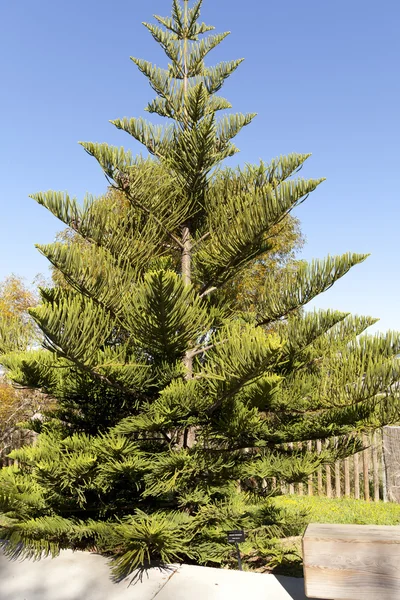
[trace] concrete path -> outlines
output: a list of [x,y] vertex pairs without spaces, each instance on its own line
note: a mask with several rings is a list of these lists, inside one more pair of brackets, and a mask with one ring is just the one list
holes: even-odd
[[188,565],[172,566],[165,570],[151,569],[135,582],[130,578],[118,583],[113,583],[110,579],[110,573],[106,559],[98,555],[67,550],[55,559],[48,558],[38,561],[30,561],[10,560],[0,553],[0,600],[190,600],[305,600],[303,579],[299,579],[269,575],[192,566]]

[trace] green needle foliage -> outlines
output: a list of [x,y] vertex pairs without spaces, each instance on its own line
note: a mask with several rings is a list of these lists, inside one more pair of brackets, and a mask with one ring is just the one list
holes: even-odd
[[[202,36],[213,29],[200,21],[201,0],[192,6],[175,0],[170,18],[156,17],[157,25],[144,24],[170,60],[166,70],[132,58],[156,94],[146,110],[166,119],[166,127],[135,118],[116,119],[112,123],[145,146],[149,156],[143,158],[105,144],[81,143],[87,152],[97,160],[118,197],[123,197],[127,207],[121,213],[114,204],[89,197],[81,204],[64,193],[50,191],[32,196],[83,240],[82,245],[59,242],[39,246],[40,251],[62,275],[69,286],[42,290],[42,303],[30,313],[44,335],[44,347],[33,352],[7,351],[1,361],[16,384],[38,388],[57,399],[57,408],[42,421],[30,423],[40,434],[37,445],[12,452],[17,464],[0,472],[0,509],[3,514],[0,536],[8,553],[39,556],[67,547],[95,549],[113,555],[116,578],[153,562],[192,561],[202,564],[232,564],[232,548],[226,542],[227,529],[247,529],[246,556],[270,554],[271,540],[294,534],[296,527],[270,504],[274,479],[290,483],[304,481],[320,466],[357,451],[361,443],[351,434],[398,419],[399,335],[361,336],[375,320],[334,311],[303,312],[303,307],[367,257],[363,254],[348,254],[296,265],[276,278],[267,276],[262,293],[244,311],[229,291],[234,279],[249,265],[273,249],[279,225],[323,180],[299,178],[298,173],[309,154],[296,154],[239,168],[224,168],[221,163],[237,151],[232,140],[256,115],[218,115],[231,106],[218,92],[242,60],[207,66],[204,59],[228,34]],[[339,441],[318,455],[295,442],[333,438]]]

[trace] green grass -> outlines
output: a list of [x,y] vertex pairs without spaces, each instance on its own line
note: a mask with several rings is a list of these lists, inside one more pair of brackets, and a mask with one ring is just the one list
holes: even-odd
[[348,524],[400,525],[400,504],[379,502],[369,502],[349,498],[333,499],[329,499],[325,497],[316,497],[288,495],[275,498],[276,505],[289,511],[294,513],[304,510],[308,511],[307,522]]

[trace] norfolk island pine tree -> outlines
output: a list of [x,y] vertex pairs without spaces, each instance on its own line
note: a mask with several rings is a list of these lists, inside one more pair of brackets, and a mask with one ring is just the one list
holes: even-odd
[[[267,274],[263,294],[248,311],[238,308],[226,290],[248,265],[273,247],[272,233],[280,222],[320,184],[322,179],[302,179],[296,175],[309,155],[296,153],[265,163],[232,169],[222,164],[237,151],[232,140],[256,115],[218,114],[232,107],[219,93],[224,82],[236,69],[242,60],[206,67],[205,58],[228,34],[204,35],[214,29],[200,21],[201,0],[192,5],[174,0],[171,18],[156,17],[157,25],[144,24],[170,60],[166,71],[140,59],[132,59],[157,94],[146,110],[167,119],[167,126],[156,126],[140,118],[116,119],[113,124],[144,145],[149,155],[145,159],[106,144],[82,143],[85,150],[98,161],[109,182],[126,200],[127,209],[123,217],[111,204],[87,197],[82,205],[62,192],[37,193],[33,197],[87,242],[84,247],[58,242],[38,248],[62,274],[70,287],[41,289],[42,303],[30,312],[43,334],[43,349],[26,352],[8,351],[0,360],[16,384],[38,388],[56,398],[59,407],[42,422],[29,424],[41,432],[36,445],[12,452],[17,464],[0,471],[1,542],[7,553],[38,557],[67,547],[93,549],[109,554],[116,578],[151,563],[187,560],[203,564],[229,564],[233,549],[226,542],[226,530],[243,527],[247,533],[243,559],[268,556],[272,539],[292,534],[293,526],[271,508],[272,481],[302,482],[321,465],[349,455],[361,447],[355,432],[390,422],[399,415],[395,391],[399,378],[399,336],[394,333],[373,336],[361,335],[375,320],[330,310],[303,313],[303,307],[367,257],[362,254],[349,254],[301,264],[283,273],[278,284]],[[295,443],[336,437],[338,441],[318,454]]]

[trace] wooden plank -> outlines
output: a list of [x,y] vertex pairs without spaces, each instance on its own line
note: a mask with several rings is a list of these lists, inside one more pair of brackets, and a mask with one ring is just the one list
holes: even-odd
[[350,475],[349,462],[349,458],[344,459],[344,467],[345,487],[345,496],[348,497],[350,496]]
[[[330,465],[326,465],[326,493],[328,498],[332,498],[332,484],[331,473],[331,469]],[[329,440],[326,440],[326,447],[329,448]]]
[[382,427],[381,432],[381,449],[382,477],[383,499],[384,503],[388,501],[388,499],[387,478],[386,473],[385,454],[384,443],[384,431]]
[[[313,496],[313,477],[311,474],[308,478],[308,494],[309,496]],[[308,441],[307,444],[308,450],[311,452],[313,450],[312,445],[312,441]]]
[[[295,488],[293,483],[289,484],[289,494],[295,494]],[[290,442],[288,445],[290,450],[293,450],[293,442]]]
[[379,473],[378,460],[377,439],[377,435],[374,431],[372,442],[372,452],[373,472],[374,494],[374,501],[379,501],[380,497],[380,492],[379,487],[380,489]]
[[[299,483],[298,486],[298,492],[300,496],[303,496],[304,494],[304,487],[303,483]],[[298,445],[298,449],[301,450],[302,448],[302,442],[299,442]]]
[[[369,502],[370,498],[369,485],[369,450],[367,449],[363,451],[363,478],[364,496],[364,500]],[[366,435],[367,434],[363,434],[363,442],[366,447],[369,443],[369,441]]]
[[330,524],[310,523],[307,528],[305,533],[302,539],[309,539],[325,541],[335,541],[365,543],[363,542],[373,543],[377,542],[392,545],[399,545],[400,551],[400,526],[374,525]]
[[335,496],[338,498],[342,497],[341,496],[341,490],[340,471],[340,462],[336,460],[335,467]]
[[[340,470],[340,461],[336,461],[335,464],[335,494],[337,498],[341,498],[341,491]],[[337,441],[337,438],[334,438],[334,442],[336,445]]]
[[353,458],[354,462],[354,495],[355,499],[360,499],[360,486],[359,467],[359,453],[355,454]]
[[394,502],[400,502],[400,426],[385,426],[383,429],[383,436],[384,456],[386,469],[387,490],[388,500]]
[[394,600],[400,597],[400,526],[336,525],[309,524],[303,539],[303,553],[305,584],[305,593],[308,598],[323,598],[327,600],[347,600],[351,599],[374,600]]
[[[319,467],[317,473],[317,485],[318,495],[321,496],[323,495],[322,471],[322,467]],[[319,455],[321,453],[322,449],[322,444],[321,440],[317,440],[316,444],[317,452]]]

